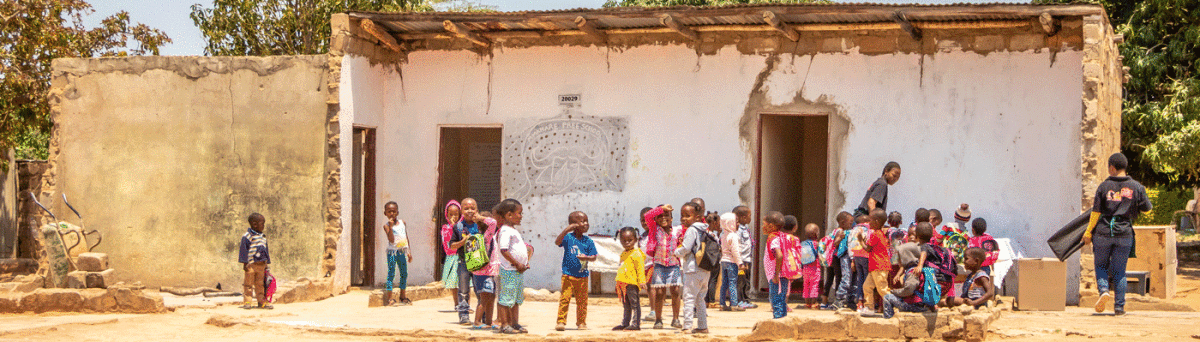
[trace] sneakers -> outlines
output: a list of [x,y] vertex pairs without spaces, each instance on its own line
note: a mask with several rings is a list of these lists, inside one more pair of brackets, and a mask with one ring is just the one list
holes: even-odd
[[1126,314],[1125,310],[1122,308],[1116,308],[1114,311],[1114,316],[1122,316]]
[[619,325],[613,328],[612,327],[612,331],[621,331],[626,329],[627,327],[623,325]]
[[656,320],[653,326],[653,329],[663,329],[664,327],[664,326],[661,320],[658,320],[657,322]]
[[679,329],[683,328],[683,326],[679,320],[677,319],[673,319],[671,324],[670,326],[674,328]]
[[586,324],[580,324],[582,325],[577,325],[577,330],[589,330]]
[[876,314],[875,310],[871,308],[864,308],[859,310],[859,313],[864,316],[872,316]]
[[641,320],[646,321],[651,321],[651,322],[656,320],[656,315],[655,311],[651,310],[648,315],[647,315]]
[[710,330],[706,329],[694,329],[689,332],[692,334],[708,334]]
[[1105,311],[1106,307],[1113,299],[1111,292],[1106,292],[1100,296],[1096,303],[1094,308],[1096,313],[1100,313]]
[[563,331],[567,328],[566,327],[564,323],[559,323],[555,326],[555,330],[558,331]]
[[746,309],[754,309],[758,308],[758,305],[748,302],[743,302],[738,305]]

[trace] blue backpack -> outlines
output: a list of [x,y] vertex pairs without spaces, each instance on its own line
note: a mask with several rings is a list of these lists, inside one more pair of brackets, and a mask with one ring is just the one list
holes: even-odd
[[935,272],[938,272],[934,268],[928,267],[923,267],[922,270],[924,280],[922,285],[918,292],[919,297],[921,298],[922,302],[931,307],[934,307],[940,300],[942,295],[940,286],[937,282]]

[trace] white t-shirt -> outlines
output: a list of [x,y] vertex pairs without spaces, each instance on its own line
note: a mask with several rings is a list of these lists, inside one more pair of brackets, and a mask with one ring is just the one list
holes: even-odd
[[394,238],[393,243],[389,245],[387,249],[390,251],[404,251],[408,250],[408,244],[409,242],[407,237],[406,226],[403,220],[398,220],[397,224],[391,227],[390,228]]
[[[524,265],[528,265],[528,251],[526,245],[518,231],[514,228],[507,225],[503,225],[497,235],[497,243],[496,248],[499,250],[508,250],[513,259],[519,263]],[[517,267],[501,255],[500,266],[503,270],[515,271]]]

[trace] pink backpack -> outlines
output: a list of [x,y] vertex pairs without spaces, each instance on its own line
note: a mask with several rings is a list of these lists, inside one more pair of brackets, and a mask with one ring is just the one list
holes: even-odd
[[785,278],[794,280],[800,278],[802,274],[802,266],[800,262],[800,241],[796,236],[785,233],[777,233],[776,238],[783,239],[780,241],[782,258],[776,262],[783,262],[782,272],[779,276]]

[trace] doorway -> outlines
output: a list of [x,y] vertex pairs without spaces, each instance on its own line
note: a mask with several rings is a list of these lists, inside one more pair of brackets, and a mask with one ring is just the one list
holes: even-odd
[[481,127],[440,127],[439,173],[437,201],[434,210],[436,221],[436,229],[432,232],[436,246],[435,279],[441,280],[442,263],[445,256],[441,243],[440,228],[445,222],[444,206],[450,199],[459,200],[469,197],[475,199],[481,211],[488,211],[501,200],[501,157],[502,127]]
[[359,286],[374,286],[375,242],[375,215],[375,180],[376,132],[374,128],[366,128],[354,127],[352,143],[352,186],[351,281],[352,285]]
[[[799,230],[809,223],[816,223],[823,231],[828,225],[827,188],[829,132],[828,115],[790,115],[762,114],[759,121],[758,156],[756,162],[755,219],[760,220],[768,211],[778,211],[786,215],[796,216]],[[766,285],[766,279],[760,268],[755,270],[756,289]],[[762,222],[757,222],[755,232],[759,239],[759,246],[765,246],[767,241],[762,236],[760,229]],[[756,255],[756,260],[761,260],[762,255]],[[757,247],[755,253],[762,253]]]

